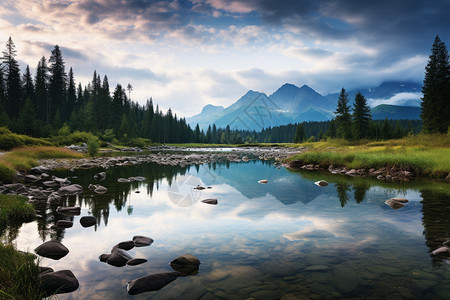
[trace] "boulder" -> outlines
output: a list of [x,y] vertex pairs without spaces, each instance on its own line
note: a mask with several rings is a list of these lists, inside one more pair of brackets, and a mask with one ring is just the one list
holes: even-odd
[[35,249],[35,253],[36,253],[41,256],[57,260],[65,256],[69,253],[69,250],[60,242],[56,240],[51,240],[42,244]]
[[136,176],[138,177],[134,177],[134,180],[140,182],[145,181],[146,178],[141,176]]
[[103,194],[107,192],[107,188],[103,186],[99,185],[95,188],[94,192],[99,194]]
[[113,266],[120,267],[125,266],[128,261],[132,259],[132,258],[127,252],[123,250],[118,248],[114,248],[111,253],[111,254],[105,262]]
[[90,227],[95,225],[97,221],[97,219],[93,216],[84,216],[80,218],[80,224],[84,227]]
[[132,240],[133,241],[135,246],[138,247],[142,247],[151,245],[154,241],[154,240],[149,237],[143,236],[134,236]]
[[128,282],[127,287],[127,291],[129,295],[136,295],[145,292],[151,291],[155,291],[159,290],[178,278],[179,274],[178,272],[169,272],[163,273],[154,274],[139,278]]
[[441,247],[437,249],[432,252],[433,255],[439,255],[446,254],[446,255],[450,254],[450,248],[445,246],[444,246],[442,247]]
[[[409,201],[403,198],[392,198],[387,200],[385,202],[386,206],[387,205],[394,209],[399,209],[405,206],[404,202],[405,203]],[[396,200],[398,199],[401,199],[401,201]],[[403,201],[406,200],[406,202]],[[402,200],[403,199],[405,200]]]
[[318,186],[324,187],[329,185],[330,184],[326,181],[324,180],[320,180],[313,183],[316,184]]
[[33,174],[38,175],[42,175],[40,174],[46,173],[50,171],[49,169],[43,166],[39,166],[31,168],[30,172]]
[[72,221],[64,220],[58,220],[56,224],[58,227],[65,228],[69,228],[73,226],[73,222]]
[[268,182],[268,180],[266,179],[261,179],[263,180],[259,180],[258,183],[263,184],[267,184]]
[[43,184],[48,187],[54,187],[59,185],[59,183],[53,180],[49,180],[51,181],[44,181]]
[[128,179],[124,178],[119,178],[117,181],[117,182],[122,183],[129,183],[132,182]]
[[133,266],[141,264],[147,262],[147,260],[142,258],[136,258],[129,260],[127,263],[127,265],[129,265]]
[[69,293],[74,291],[78,289],[79,283],[77,279],[73,273],[69,270],[61,270],[63,271],[52,272],[48,272],[44,273],[39,276],[41,280],[46,296],[50,296],[56,294]]
[[53,180],[57,182],[61,185],[69,185],[70,183],[70,181],[66,178],[53,177]]
[[60,206],[55,210],[59,213],[66,215],[80,215],[81,211],[81,208],[79,207],[62,207]]
[[112,254],[101,254],[99,257],[100,262],[106,262],[110,256]]
[[47,200],[48,197],[47,194],[46,194],[39,190],[34,190],[30,192],[29,196],[33,197],[32,198],[32,199],[39,200]]
[[28,182],[32,182],[32,183],[36,182],[40,180],[40,178],[34,175],[33,175],[29,174],[31,175],[26,175],[25,177],[25,181]]
[[74,195],[79,194],[83,192],[83,188],[81,185],[75,184],[70,185],[61,187],[58,191],[59,194],[65,196],[70,195]]
[[97,180],[102,181],[106,179],[106,174],[105,172],[101,172],[99,173],[98,173],[94,175],[94,179]]
[[192,255],[188,254],[183,254],[172,261],[170,264],[173,269],[181,274],[182,276],[195,275],[198,273],[200,262],[198,258]]
[[131,241],[127,241],[121,242],[114,246],[113,249],[116,248],[122,249],[124,250],[128,250],[126,251],[133,249],[135,246],[134,242],[130,240]]
[[218,200],[216,199],[204,199],[206,200],[202,200],[200,201],[207,204],[216,205],[218,204]]
[[53,269],[49,267],[45,267],[39,266],[38,269],[38,274],[40,274],[41,275],[45,273],[54,272],[54,270]]

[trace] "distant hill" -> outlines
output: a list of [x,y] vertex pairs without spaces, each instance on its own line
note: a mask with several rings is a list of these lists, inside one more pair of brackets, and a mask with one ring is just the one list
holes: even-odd
[[372,118],[375,119],[404,119],[413,120],[420,119],[420,107],[403,106],[389,105],[383,104],[375,107],[371,110]]
[[[264,93],[250,90],[233,104],[227,107],[208,105],[204,107],[201,113],[185,119],[193,129],[198,123],[201,129],[206,130],[209,125],[215,124],[219,128],[224,128],[229,125],[231,129],[254,130],[259,131],[265,128],[307,121],[326,121],[333,118],[339,94],[335,93],[323,96],[318,93],[307,85],[300,87],[286,83],[269,96]],[[360,89],[348,91],[351,103],[359,90],[368,100],[369,105],[373,108],[374,119],[419,119],[421,88],[420,84],[409,82],[386,82],[377,87]],[[402,105],[391,105],[393,103]]]

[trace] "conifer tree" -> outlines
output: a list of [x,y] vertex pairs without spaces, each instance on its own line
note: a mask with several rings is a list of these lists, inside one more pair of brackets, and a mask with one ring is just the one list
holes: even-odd
[[303,126],[303,124],[299,123],[297,126],[295,135],[294,139],[294,143],[299,143],[303,142],[306,138],[305,132]]
[[361,139],[367,137],[368,133],[370,118],[371,120],[370,108],[367,103],[366,99],[359,91],[355,97],[355,102],[354,104],[352,117],[354,133],[354,137],[357,139]]
[[351,117],[349,101],[348,96],[345,89],[342,88],[338,99],[337,108],[335,112],[336,116],[335,120],[336,124],[336,133],[337,137],[346,139],[350,139],[352,134],[351,129],[351,121],[352,123]]
[[[51,74],[49,86],[49,114],[51,118],[55,117],[57,111],[61,112],[63,111],[65,112],[63,108],[67,103],[66,95],[67,91],[67,75],[65,71],[65,64],[62,55],[61,51],[57,44],[52,51],[49,61],[52,64],[48,67]],[[69,118],[64,114],[61,116],[64,118]]]
[[20,72],[18,63],[15,58],[17,51],[14,43],[10,36],[7,42],[5,50],[3,51],[2,64],[4,75],[6,78],[6,94],[5,109],[8,115],[12,118],[17,118],[24,103],[23,103],[21,95],[21,83]]
[[48,125],[50,121],[49,114],[49,105],[48,90],[49,78],[47,62],[45,57],[43,56],[40,60],[37,67],[36,71],[35,82],[35,101],[37,114],[37,118],[39,119]]
[[424,84],[422,90],[423,95],[421,105],[421,116],[423,123],[423,127],[424,131],[432,133],[435,132],[446,133],[450,125],[450,71],[449,56],[444,42],[440,40],[439,36],[436,36],[432,48],[427,65],[425,68],[425,73]]
[[77,99],[76,92],[76,88],[75,84],[73,71],[71,67],[69,73],[68,85],[67,92],[67,111],[66,116],[70,115],[75,108]]
[[30,71],[29,65],[27,65],[25,74],[23,75],[22,84],[22,94],[24,99],[30,98],[30,99],[34,98],[34,85],[32,77]]

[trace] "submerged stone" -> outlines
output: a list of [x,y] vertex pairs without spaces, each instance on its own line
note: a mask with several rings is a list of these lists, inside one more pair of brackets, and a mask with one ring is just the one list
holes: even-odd
[[162,273],[154,274],[143,277],[130,281],[127,285],[127,291],[129,295],[136,295],[144,292],[155,291],[159,290],[178,278],[179,274],[178,272],[168,272],[166,273]]
[[320,180],[313,183],[317,185],[317,186],[324,187],[329,185],[330,184],[326,181],[324,180]]
[[98,173],[94,175],[94,179],[97,180],[102,181],[106,179],[106,174],[105,172],[101,172],[99,173]]
[[80,224],[84,227],[90,227],[95,225],[97,221],[97,219],[93,216],[84,216],[80,218]]
[[67,196],[68,195],[74,195],[79,194],[83,192],[83,188],[81,185],[75,184],[71,184],[73,185],[64,186],[59,189],[58,192],[61,195]]
[[141,264],[147,262],[147,259],[139,258],[135,258],[130,260],[127,262],[127,265],[129,265],[133,266]]
[[51,272],[46,272],[39,276],[43,285],[46,295],[50,296],[54,294],[70,293],[78,289],[79,283],[77,279],[73,273],[69,270],[61,270],[63,271]]
[[218,204],[218,200],[216,199],[204,199],[206,200],[202,200],[201,202],[212,205],[216,205]]
[[62,243],[56,240],[52,240],[44,243],[39,246],[35,249],[35,251],[38,255],[56,260],[58,260],[63,257],[67,255],[69,251]]
[[111,254],[106,261],[106,263],[116,267],[121,267],[125,266],[128,261],[132,259],[132,258],[127,252],[123,250],[118,248],[114,248],[111,253]]
[[81,208],[79,207],[62,207],[60,206],[55,210],[59,213],[67,215],[80,215],[81,211]]
[[151,245],[154,241],[154,240],[149,237],[143,236],[134,236],[132,240],[133,240],[135,246],[138,247],[142,247]]

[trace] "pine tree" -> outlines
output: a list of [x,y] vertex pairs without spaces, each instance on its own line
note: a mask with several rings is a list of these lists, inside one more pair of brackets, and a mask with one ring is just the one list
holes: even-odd
[[344,88],[342,88],[338,99],[337,108],[335,112],[336,116],[335,120],[336,124],[336,133],[337,137],[346,139],[350,139],[352,135],[351,128],[351,115],[350,110],[351,108],[349,104],[348,94]]
[[36,70],[35,83],[35,101],[37,113],[37,118],[39,119],[48,125],[50,121],[49,114],[49,105],[48,90],[49,78],[47,62],[45,57],[43,56],[39,62]]
[[25,100],[29,98],[32,99],[34,98],[34,85],[32,77],[30,71],[29,65],[27,65],[25,74],[23,75],[22,84],[22,94]]
[[428,63],[425,69],[425,75],[424,84],[422,90],[423,96],[421,104],[421,116],[423,123],[423,130],[431,133],[434,132],[446,133],[450,124],[450,71],[449,56],[444,42],[440,40],[439,36],[436,35],[432,48]]
[[73,71],[70,67],[69,74],[68,84],[67,93],[67,104],[66,115],[69,116],[75,108],[77,100],[76,92],[76,88],[75,84]]
[[355,103],[354,103],[352,119],[353,121],[354,137],[357,139],[361,139],[367,137],[368,133],[370,118],[371,120],[370,108],[367,103],[366,99],[359,91],[355,97]]
[[295,135],[294,139],[294,143],[299,143],[303,142],[306,138],[306,137],[302,122],[301,124],[300,122],[297,126]]
[[[65,72],[65,64],[62,55],[61,51],[58,45],[55,45],[54,49],[52,50],[49,62],[51,63],[49,70],[51,74],[49,88],[49,117],[54,118],[57,111],[65,113],[64,107],[66,106],[67,102],[67,75]],[[69,117],[64,114],[61,116],[64,120]]]
[[6,78],[6,94],[5,109],[8,115],[12,118],[17,118],[20,112],[20,110],[23,106],[24,102],[21,96],[21,83],[20,72],[18,63],[15,58],[17,51],[14,43],[10,36],[7,42],[5,50],[3,51],[3,55],[2,59],[3,63],[3,71]]

